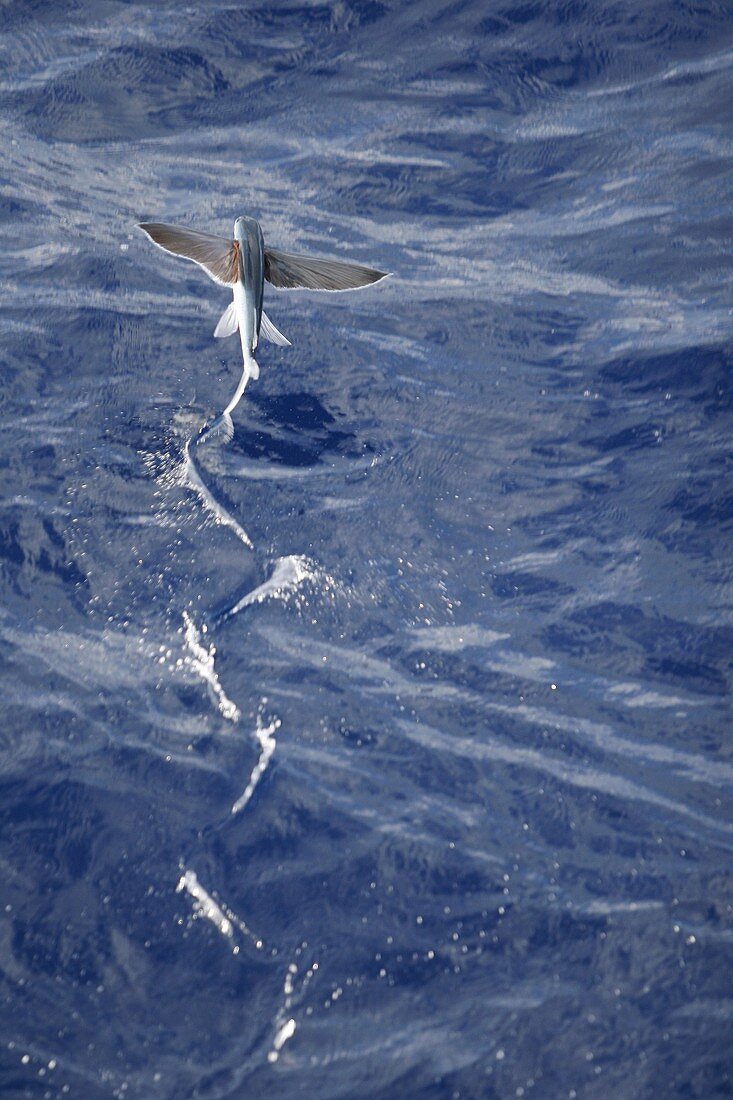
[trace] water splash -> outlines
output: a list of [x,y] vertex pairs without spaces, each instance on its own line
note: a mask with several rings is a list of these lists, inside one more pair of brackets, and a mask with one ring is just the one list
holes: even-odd
[[281,719],[273,718],[266,726],[262,726],[262,718],[258,713],[256,724],[256,735],[261,749],[259,758],[251,773],[249,781],[243,793],[235,802],[232,807],[231,814],[236,814],[243,810],[251,798],[270,761],[276,747],[276,741],[275,734],[281,726]]
[[305,557],[297,555],[289,555],[278,559],[270,578],[252,590],[243,597],[231,608],[222,614],[221,620],[231,618],[250,605],[261,602],[270,597],[275,598],[282,598],[297,589],[302,582],[315,576]]
[[185,870],[176,887],[176,892],[187,891],[194,901],[194,914],[198,917],[203,917],[211,922],[223,936],[232,939],[234,930],[231,920],[213,898],[199,882],[196,874],[191,870]]
[[268,1062],[272,1063],[276,1062],[279,1057],[280,1052],[285,1043],[294,1035],[297,1025],[294,1018],[290,1018],[281,1026],[274,1036],[271,1050],[268,1053]]
[[235,723],[239,721],[241,715],[238,707],[225,693],[215,669],[216,646],[212,643],[206,646],[202,636],[208,631],[205,624],[199,629],[188,612],[184,610],[183,615],[186,645],[192,654],[187,663],[205,682],[220,712],[224,718]]
[[201,885],[195,872],[181,864],[182,873],[176,887],[176,893],[187,892],[193,901],[193,919],[204,918],[214,925],[221,935],[232,942],[232,953],[238,955],[241,947],[236,941],[237,931],[252,941],[257,950],[261,950],[264,946],[263,942],[232,909],[224,903],[220,903]]
[[206,485],[202,477],[192,452],[191,445],[198,446],[209,433],[208,429],[204,428],[195,439],[188,439],[184,445],[183,481],[195,491],[208,511],[213,515],[216,523],[231,530],[240,541],[250,550],[254,550],[254,544],[245,530],[239,523],[216,498]]
[[[270,1064],[277,1062],[281,1051],[286,1042],[295,1034],[297,1023],[292,1013],[293,1005],[296,998],[295,984],[299,969],[294,961],[288,965],[283,984],[283,1002],[275,1017],[275,1032],[267,1058]],[[319,968],[319,963],[314,961],[304,974],[297,997],[300,1001]],[[305,946],[305,942],[295,953],[299,955]]]

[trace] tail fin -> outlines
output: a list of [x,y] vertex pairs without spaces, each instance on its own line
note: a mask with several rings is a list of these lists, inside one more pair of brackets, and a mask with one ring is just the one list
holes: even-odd
[[236,390],[229,403],[224,411],[223,416],[227,416],[232,412],[239,402],[250,378],[255,379],[259,378],[259,367],[253,357],[249,356],[244,358],[242,375]]

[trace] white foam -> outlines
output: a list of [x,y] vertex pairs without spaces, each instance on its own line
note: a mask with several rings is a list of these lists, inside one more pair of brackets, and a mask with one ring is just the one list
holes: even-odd
[[176,893],[186,891],[193,900],[194,918],[206,918],[227,939],[233,942],[232,953],[238,955],[240,949],[235,934],[237,930],[250,939],[258,950],[263,949],[263,941],[256,936],[242,919],[223,903],[219,904],[201,884],[195,872],[182,866],[182,874],[176,887]]
[[277,718],[272,719],[267,726],[262,726],[261,715],[257,715],[256,736],[260,745],[260,756],[251,773],[249,781],[243,793],[234,803],[231,810],[232,814],[236,814],[243,810],[251,798],[259,782],[267,767],[276,747],[276,741],[275,734],[281,725],[281,720]]
[[273,1063],[278,1059],[280,1051],[284,1045],[294,1034],[297,1026],[294,1019],[290,1017],[278,1030],[273,1039],[272,1047],[268,1055],[268,1062]]
[[217,524],[229,528],[244,544],[250,550],[254,549],[253,543],[244,529],[238,522],[216,499],[204,483],[190,452],[190,440],[184,445],[184,463],[183,476],[185,483],[197,493],[205,507],[212,513]]
[[234,702],[228,698],[221,684],[215,669],[216,646],[212,643],[207,647],[204,643],[202,635],[207,630],[204,625],[200,631],[187,611],[184,610],[183,615],[185,630],[185,642],[191,654],[187,664],[205,681],[222,716],[231,722],[239,722],[241,712]]
[[235,615],[246,607],[269,598],[282,598],[292,592],[305,580],[312,577],[312,573],[308,566],[305,558],[297,555],[289,555],[278,560],[270,578],[245,595],[227,614],[228,617]]
[[477,647],[492,646],[499,642],[504,641],[511,636],[505,632],[499,632],[482,627],[476,624],[416,628],[411,632],[417,646],[428,648],[435,651],[452,652],[458,652],[467,647]]
[[660,708],[693,707],[704,705],[702,700],[689,699],[679,696],[662,694],[635,682],[620,682],[607,688],[607,695],[614,701],[618,700],[630,708]]
[[[283,1046],[295,1033],[297,1025],[296,1021],[291,1014],[294,1000],[301,1001],[304,994],[319,968],[319,963],[314,961],[306,971],[300,983],[300,988],[296,999],[296,978],[298,974],[298,968],[295,962],[290,963],[285,974],[283,986],[283,1002],[275,1017],[275,1032],[267,1059],[270,1064],[275,1063],[278,1059]],[[298,948],[296,955],[300,954],[302,948]]]
[[230,939],[233,937],[234,930],[233,923],[218,904],[199,882],[196,874],[191,870],[185,870],[176,887],[176,892],[187,891],[194,901],[194,912],[196,916],[203,917],[211,922],[222,935]]

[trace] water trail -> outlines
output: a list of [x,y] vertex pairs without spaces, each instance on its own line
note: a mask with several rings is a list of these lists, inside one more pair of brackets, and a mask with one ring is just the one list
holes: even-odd
[[[297,1026],[296,1020],[291,1013],[296,995],[295,990],[295,982],[298,971],[296,962],[292,962],[288,965],[283,985],[283,1002],[274,1019],[275,1032],[267,1059],[271,1064],[276,1062],[284,1045],[295,1033]],[[303,995],[319,968],[319,963],[314,961],[307,970],[302,980],[298,997],[298,1001],[302,1000]],[[305,943],[296,950],[296,955],[300,955]]]
[[266,726],[262,725],[261,714],[257,714],[256,735],[261,749],[259,758],[252,771],[247,785],[243,793],[234,803],[231,811],[233,815],[239,813],[248,803],[268,765],[276,747],[276,741],[275,734],[281,726],[281,720],[277,718],[272,719]]
[[232,942],[232,954],[238,955],[241,947],[236,941],[236,931],[250,939],[258,951],[265,945],[237,914],[224,903],[217,902],[209,892],[201,885],[195,872],[181,864],[182,873],[176,888],[177,893],[186,891],[193,900],[193,919],[204,918],[210,921],[225,938]]
[[273,1039],[272,1047],[268,1054],[268,1061],[271,1063],[277,1061],[280,1052],[286,1041],[292,1037],[296,1029],[296,1022],[293,1018],[289,1018],[278,1030]]
[[205,483],[194,456],[194,450],[213,434],[217,433],[222,426],[226,427],[227,421],[231,426],[231,418],[225,413],[209,426],[204,426],[196,437],[187,440],[184,446],[184,480],[198,494],[204,505],[214,516],[217,523],[230,529],[244,544],[250,550],[254,549],[253,542],[238,521],[225,509],[208,488]]
[[240,711],[234,702],[228,698],[220,682],[215,669],[215,661],[216,647],[212,642],[207,648],[201,636],[207,632],[207,628],[204,624],[200,631],[188,612],[184,610],[183,615],[185,630],[185,642],[192,655],[188,662],[194,671],[205,681],[219,710],[224,718],[236,723],[240,718]]
[[296,589],[302,581],[312,577],[312,573],[304,557],[297,555],[289,555],[278,559],[270,578],[252,590],[243,597],[232,607],[220,615],[217,621],[221,622],[237,614],[246,607],[264,600],[269,597],[280,598]]
[[[224,444],[232,439],[233,425],[230,413],[239,401],[250,376],[250,369],[245,360],[244,372],[233,398],[220,416],[187,439],[184,448],[183,479],[199,496],[205,508],[213,514],[217,523],[230,529],[249,550],[255,550],[252,541],[241,525],[220,503],[206,485],[195,456],[197,448],[217,435]],[[232,954],[238,954],[241,946],[236,941],[236,930],[247,936],[260,951],[264,944],[231,909],[217,900],[201,885],[195,872],[182,864],[176,892],[187,892],[193,902],[193,918],[206,918],[232,945]],[[226,694],[215,670],[216,646],[205,639],[208,629],[205,624],[199,629],[188,611],[183,610],[185,643],[191,655],[187,662],[205,682],[222,716],[236,724],[241,718],[241,711]],[[271,597],[280,598],[293,591],[312,574],[304,556],[290,555],[277,560],[270,577],[245,595],[217,619],[217,623],[235,615],[244,608]],[[266,721],[261,708],[256,718],[255,734],[260,751],[243,793],[232,803],[231,814],[238,815],[247,806],[268,766],[277,746],[276,735],[281,726],[281,718],[273,717]],[[297,965],[291,962],[285,978],[283,1003],[275,1018],[275,1031],[267,1058],[270,1063],[276,1062],[283,1047],[295,1033],[296,1021],[290,1014]],[[319,965],[314,962],[301,985],[304,990]]]

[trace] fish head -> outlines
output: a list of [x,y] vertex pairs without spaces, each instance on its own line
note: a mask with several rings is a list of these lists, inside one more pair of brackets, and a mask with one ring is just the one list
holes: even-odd
[[234,227],[234,238],[241,242],[249,236],[257,237],[261,232],[260,226],[256,219],[246,216],[240,216],[235,220]]
[[255,267],[259,263],[264,265],[264,244],[262,231],[259,223],[256,219],[245,216],[239,216],[234,223],[234,239],[239,245],[245,268],[247,267],[247,259],[251,256]]

